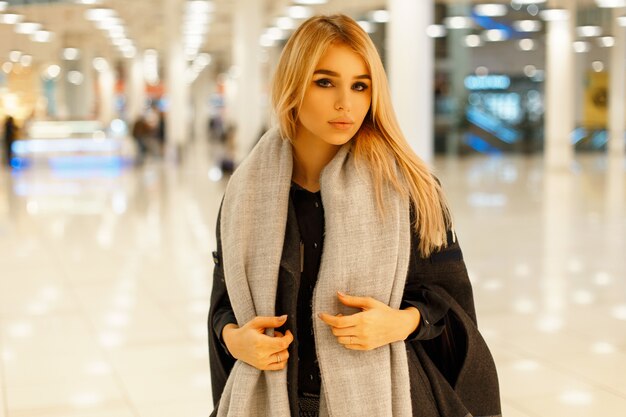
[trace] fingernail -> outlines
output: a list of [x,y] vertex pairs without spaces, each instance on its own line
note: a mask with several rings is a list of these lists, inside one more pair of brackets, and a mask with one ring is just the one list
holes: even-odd
[[279,318],[282,322],[282,320],[286,320],[288,316],[286,315],[282,315],[284,316],[280,316]]
[[345,297],[345,294],[339,291],[336,292],[340,295],[340,296]]
[[320,318],[322,318],[322,313],[318,313],[318,318],[322,319]]

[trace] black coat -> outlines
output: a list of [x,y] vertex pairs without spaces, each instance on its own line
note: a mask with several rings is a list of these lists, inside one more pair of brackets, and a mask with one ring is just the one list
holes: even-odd
[[[477,329],[472,289],[459,245],[452,233],[448,234],[449,246],[425,259],[420,256],[418,249],[419,237],[413,232],[411,242],[411,255],[406,284],[419,287],[431,299],[446,303],[449,309],[444,319],[445,326],[443,332],[433,339],[405,342],[407,350],[413,411],[415,416],[438,417],[497,416],[501,415],[498,380],[494,362],[487,346]],[[276,303],[276,316],[287,314],[289,319],[280,331],[291,330],[295,337],[289,348],[290,359],[287,366],[289,400],[292,416],[297,416],[297,357],[298,347],[297,332],[295,328],[296,306],[300,273],[299,231],[294,209],[290,203],[285,238],[279,273]],[[217,229],[217,250],[214,256],[215,264],[208,327],[212,390],[215,405],[214,416],[227,379],[235,361],[224,349],[213,327],[213,316],[222,299],[227,295],[221,255],[220,218],[218,214]]]

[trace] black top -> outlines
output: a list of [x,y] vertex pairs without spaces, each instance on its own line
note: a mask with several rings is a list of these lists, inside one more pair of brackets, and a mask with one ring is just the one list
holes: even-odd
[[316,284],[320,266],[324,235],[324,212],[321,197],[321,192],[311,192],[292,182],[291,193],[290,194],[298,222],[301,239],[300,245],[301,251],[301,274],[298,298],[297,316],[298,346],[298,388],[300,392],[319,394],[321,383],[320,372],[316,354],[313,328],[312,309],[313,290]]
[[[324,239],[324,212],[320,192],[311,192],[292,182],[290,197],[294,207],[300,232],[301,272],[297,311],[298,365],[298,391],[319,394],[321,383],[320,373],[316,353],[313,329],[312,306],[313,291],[318,278]],[[420,311],[421,320],[417,330],[406,339],[409,340],[422,340],[431,339],[440,335],[444,327],[444,318],[450,308],[438,298],[434,298],[419,285],[412,285],[407,281],[404,292],[401,308],[415,307]],[[223,327],[227,324],[236,322],[228,296],[221,298],[215,311],[213,325],[215,332],[221,338]],[[223,349],[227,351],[222,339]],[[221,261],[215,258],[215,262]]]

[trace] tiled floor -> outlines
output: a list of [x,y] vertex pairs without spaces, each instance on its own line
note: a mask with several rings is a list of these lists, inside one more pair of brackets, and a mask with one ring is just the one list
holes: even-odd
[[[9,175],[5,170],[0,177],[0,417],[206,417],[211,409],[210,383],[206,344],[206,320],[210,291],[215,220],[225,183],[210,180],[208,151],[199,145],[178,169],[150,160],[143,168],[94,172],[32,169]],[[584,416],[623,417],[626,413],[626,173],[624,161],[609,161],[601,155],[580,155],[572,173],[544,173],[539,157],[438,159],[435,165],[453,207],[459,236],[474,285],[480,327],[491,345],[499,369],[505,417],[539,417]]]

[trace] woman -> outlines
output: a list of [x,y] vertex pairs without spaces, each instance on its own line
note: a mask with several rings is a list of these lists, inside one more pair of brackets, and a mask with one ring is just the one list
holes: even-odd
[[382,63],[371,40],[355,21],[343,15],[312,17],[294,32],[281,54],[273,85],[272,100],[279,127],[268,131],[229,181],[218,219],[214,279],[208,323],[213,395],[216,416],[494,416],[500,414],[497,376],[491,354],[477,330],[471,288],[442,190],[423,162],[411,151],[395,120]]

